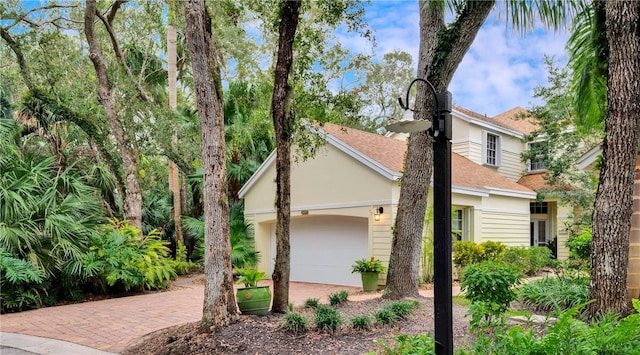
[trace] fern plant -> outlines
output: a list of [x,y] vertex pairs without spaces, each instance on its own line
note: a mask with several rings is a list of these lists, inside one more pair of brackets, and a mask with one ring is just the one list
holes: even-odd
[[45,279],[45,275],[43,271],[37,268],[28,261],[20,259],[14,257],[4,249],[0,248],[0,311],[3,313],[11,311],[20,311],[33,308],[39,308],[42,304],[42,295],[46,293],[42,285]]
[[168,281],[176,277],[176,273],[169,255],[168,242],[160,240],[160,233],[154,230],[145,237],[141,237],[138,229],[118,220],[112,220],[112,226],[107,227],[102,235],[94,240],[94,244],[84,258],[84,266],[87,274],[100,284],[103,290],[111,288],[117,291],[123,291],[149,289],[161,289],[167,287]]

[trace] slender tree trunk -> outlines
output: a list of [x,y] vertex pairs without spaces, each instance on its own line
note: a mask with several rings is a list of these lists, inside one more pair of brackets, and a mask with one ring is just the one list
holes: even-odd
[[[174,111],[177,106],[176,79],[177,62],[176,45],[176,28],[172,25],[167,25],[167,59],[169,106]],[[182,207],[181,200],[182,192],[180,180],[180,173],[178,167],[171,159],[169,162],[169,188],[173,195],[173,215],[175,223],[176,240],[184,244],[181,221]],[[171,139],[171,144],[175,147],[177,143],[177,136],[174,132]]]
[[272,311],[283,313],[288,310],[289,296],[290,261],[290,158],[292,127],[291,123],[289,75],[293,64],[293,45],[299,18],[301,0],[290,1],[282,0],[281,5],[281,13],[279,31],[279,44],[274,83],[274,89],[272,99],[272,111],[276,140],[276,169],[277,175],[276,179],[277,191],[276,204],[277,212],[276,235],[276,257],[274,271],[272,276],[274,288]]
[[609,58],[607,90],[608,104],[605,122],[605,137],[603,147],[603,158],[599,184],[594,205],[590,298],[595,300],[589,307],[589,312],[593,316],[611,311],[624,315],[629,311],[629,302],[627,290],[627,281],[633,188],[636,157],[636,144],[629,143],[638,141],[640,126],[640,30],[640,2],[632,1],[608,1],[606,5],[606,19],[607,37],[609,44]]
[[219,67],[217,62],[216,51],[212,39],[211,20],[206,10],[204,0],[190,0],[185,2],[186,28],[186,37],[193,68],[194,88],[201,125],[204,198],[205,242],[205,296],[203,310],[202,325],[216,330],[229,324],[237,319],[237,308],[234,295],[230,255],[231,251],[228,220],[229,210],[226,192],[226,174],[224,129],[222,105],[222,92]]
[[98,94],[99,100],[103,107],[105,112],[105,116],[109,125],[111,133],[115,138],[117,146],[122,158],[125,175],[124,198],[123,198],[125,218],[135,227],[141,229],[142,197],[137,175],[137,165],[138,159],[126,137],[124,129],[119,119],[116,108],[116,104],[108,77],[106,65],[103,58],[102,50],[96,38],[95,29],[96,0],[87,0],[85,9],[84,18],[85,33],[89,47],[89,56],[92,62],[98,78]]
[[[430,181],[433,170],[433,140],[427,131],[410,134],[401,186],[398,209],[394,230],[385,298],[396,299],[418,296],[420,250]],[[494,1],[468,2],[455,24],[445,29],[444,20],[444,12],[430,1],[420,1],[420,41],[418,77],[428,79],[439,93],[446,90],[456,70],[494,4]],[[433,102],[433,94],[424,84],[419,84],[416,96],[416,119],[431,120],[434,111]]]

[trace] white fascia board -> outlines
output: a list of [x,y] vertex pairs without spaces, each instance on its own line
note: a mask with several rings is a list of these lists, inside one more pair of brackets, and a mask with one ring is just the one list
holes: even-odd
[[577,159],[576,163],[581,170],[582,170],[586,169],[589,165],[595,162],[598,155],[602,154],[602,143],[600,143],[595,146],[582,155],[581,157]]
[[[297,212],[305,210],[310,211],[325,210],[336,209],[351,208],[364,207],[385,205],[397,205],[399,201],[390,199],[388,200],[360,201],[354,202],[334,204],[315,205],[299,206],[291,207],[290,212]],[[275,213],[276,211],[275,207],[270,209],[254,210],[249,210],[245,211],[245,214],[256,214]]]
[[454,109],[452,111],[456,117],[470,123],[472,123],[481,127],[490,129],[496,132],[505,134],[513,136],[519,139],[523,139],[525,135],[518,131],[510,129],[485,121],[476,118],[463,113]]
[[264,174],[268,169],[269,165],[275,161],[276,157],[276,151],[275,149],[259,167],[256,171],[240,190],[238,194],[239,198],[244,198],[244,196],[248,191]]
[[526,192],[507,189],[496,188],[494,187],[487,187],[489,186],[485,187],[488,189],[490,194],[504,196],[520,198],[529,199],[536,199],[537,194],[534,192]]
[[489,196],[489,192],[485,190],[476,189],[462,186],[454,185],[452,185],[452,193],[457,193],[457,194],[473,196],[483,197],[487,197]]

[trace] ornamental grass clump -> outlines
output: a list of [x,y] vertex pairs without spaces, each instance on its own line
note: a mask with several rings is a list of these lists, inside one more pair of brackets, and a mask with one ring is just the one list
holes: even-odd
[[315,323],[318,330],[323,331],[330,331],[334,332],[338,330],[339,327],[342,322],[340,315],[336,309],[329,306],[321,305],[316,308],[315,317]]
[[348,299],[348,295],[349,295],[348,291],[344,290],[343,290],[336,292],[329,295],[329,299],[331,307],[332,306],[336,306],[346,302]]
[[414,308],[419,304],[418,301],[397,301],[390,304],[386,306],[395,314],[397,319],[404,319],[413,313]]
[[390,324],[396,321],[397,317],[397,316],[393,310],[387,307],[375,311],[374,316],[376,320],[376,323],[383,325]]
[[360,316],[353,317],[350,321],[353,329],[364,330],[370,330],[372,323],[371,318],[368,316],[364,315],[360,315]]
[[312,308],[314,309],[318,307],[319,305],[319,299],[317,298],[309,298],[305,300],[304,305],[305,308]]
[[519,287],[520,297],[526,306],[538,312],[549,312],[564,311],[585,303],[589,301],[589,286],[590,282],[589,277],[577,275],[571,276],[565,276],[561,275],[557,277],[546,277],[542,279],[532,281]]
[[285,330],[296,333],[306,332],[308,329],[308,320],[301,314],[297,312],[288,312],[284,317],[283,324],[282,326]]

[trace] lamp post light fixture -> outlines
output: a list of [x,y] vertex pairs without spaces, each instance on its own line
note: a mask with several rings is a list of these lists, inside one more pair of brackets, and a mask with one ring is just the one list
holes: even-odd
[[416,111],[409,108],[409,96],[411,88],[416,82],[422,82],[426,84],[433,95],[435,112],[431,122],[424,120],[416,120],[409,123],[396,122],[385,126],[389,131],[410,133],[427,130],[434,139],[433,145],[434,155],[433,161],[434,203],[434,295],[435,350],[438,355],[453,355],[452,284],[452,250],[451,229],[452,225],[451,216],[451,150],[452,128],[451,116],[452,100],[451,93],[447,91],[438,93],[428,80],[421,78],[417,78],[412,81],[407,90],[405,106],[401,98],[398,99],[400,106],[405,110]]

